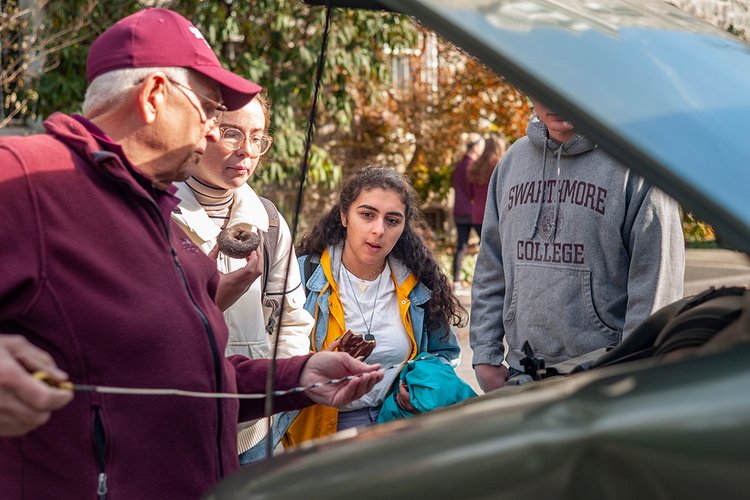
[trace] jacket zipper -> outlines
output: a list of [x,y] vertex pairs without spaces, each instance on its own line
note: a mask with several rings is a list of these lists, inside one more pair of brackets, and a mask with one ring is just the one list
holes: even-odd
[[97,485],[97,498],[100,500],[106,500],[107,488],[107,478],[105,466],[106,464],[106,438],[102,421],[99,407],[94,407],[94,443],[99,470]]
[[[170,246],[174,262],[178,271],[186,291],[195,309],[198,313],[203,323],[208,336],[214,363],[216,387],[216,392],[223,392],[223,388],[221,372],[222,368],[218,347],[214,334],[207,317],[195,301],[187,285],[187,281],[182,267],[180,263],[175,249]],[[219,477],[224,477],[224,466],[222,458],[222,444],[221,442],[223,430],[222,409],[222,399],[216,398],[217,424],[217,431],[216,440],[218,456],[219,473]],[[169,229],[165,227],[166,232],[169,236]]]
[[[171,246],[171,233],[168,222],[165,221],[158,205],[153,199],[144,196],[135,190],[131,184],[125,180],[113,175],[103,167],[102,171],[113,180],[124,185],[135,195],[144,200],[149,207],[155,212],[156,219],[163,229],[166,237],[167,244],[170,249],[173,260],[184,288],[194,308],[198,314],[204,326],[210,344],[214,366],[216,392],[223,392],[222,363],[223,356],[219,352],[215,336],[207,317],[195,300],[188,286],[186,278],[175,249]],[[216,402],[217,422],[217,430],[216,439],[219,477],[224,477],[224,468],[222,448],[223,421],[222,416],[222,400],[217,398]],[[106,474],[103,479],[106,489]]]

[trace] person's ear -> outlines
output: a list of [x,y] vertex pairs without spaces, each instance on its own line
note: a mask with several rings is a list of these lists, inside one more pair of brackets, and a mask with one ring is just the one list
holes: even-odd
[[344,209],[340,209],[341,224],[345,229],[347,226],[347,222],[346,215],[343,210]]
[[154,122],[159,114],[165,112],[168,88],[167,89],[168,81],[165,74],[158,72],[148,76],[140,83],[137,97],[138,109],[142,119],[145,123],[150,124]]

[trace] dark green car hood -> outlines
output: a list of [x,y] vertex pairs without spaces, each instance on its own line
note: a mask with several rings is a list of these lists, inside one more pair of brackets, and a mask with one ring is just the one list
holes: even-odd
[[341,434],[246,468],[223,480],[206,498],[213,499],[280,498],[292,499],[439,498],[593,499],[730,498],[746,494],[750,485],[750,369],[750,345],[729,352],[672,364],[634,363],[516,387],[508,387],[452,407],[412,419]]

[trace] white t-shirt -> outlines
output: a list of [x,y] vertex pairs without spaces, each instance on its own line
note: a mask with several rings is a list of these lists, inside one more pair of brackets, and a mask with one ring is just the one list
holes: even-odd
[[[369,332],[375,337],[376,347],[365,361],[369,364],[380,363],[383,368],[402,363],[408,359],[412,349],[412,343],[401,320],[396,291],[387,262],[381,274],[372,281],[362,280],[349,272],[342,264],[337,282],[339,293],[343,308],[346,328],[363,335]],[[341,407],[339,411],[348,411],[368,407],[375,407],[381,405],[396,378],[400,372],[401,366],[386,370],[384,378],[368,393],[361,398]]]

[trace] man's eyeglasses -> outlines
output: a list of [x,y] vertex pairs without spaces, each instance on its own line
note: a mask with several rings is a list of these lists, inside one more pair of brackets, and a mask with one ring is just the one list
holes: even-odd
[[232,127],[220,127],[221,137],[219,142],[224,146],[231,151],[236,151],[243,147],[246,140],[249,142],[250,151],[253,156],[260,156],[268,152],[272,144],[273,140],[270,135],[263,133],[256,134],[248,137],[239,129]]
[[[177,87],[196,109],[199,113],[202,123],[207,130],[213,130],[219,123],[224,112],[227,111],[227,107],[222,103],[210,98],[183,84],[172,79],[167,80]],[[196,104],[194,99],[185,91],[189,91],[198,98],[199,105]]]

